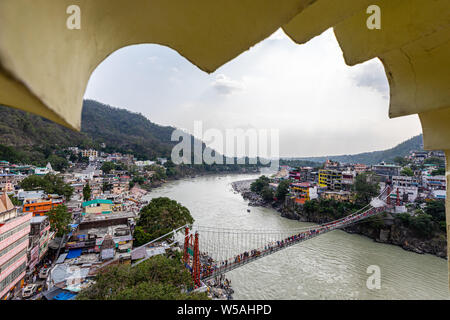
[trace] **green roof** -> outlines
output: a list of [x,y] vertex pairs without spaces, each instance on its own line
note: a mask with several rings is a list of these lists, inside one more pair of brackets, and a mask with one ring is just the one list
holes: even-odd
[[83,208],[84,207],[94,204],[111,204],[112,206],[113,202],[111,200],[101,199],[95,199],[93,200],[87,201],[82,203]]

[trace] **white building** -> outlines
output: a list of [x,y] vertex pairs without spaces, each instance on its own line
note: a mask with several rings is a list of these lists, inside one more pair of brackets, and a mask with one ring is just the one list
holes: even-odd
[[44,175],[55,172],[52,168],[51,164],[49,163],[47,163],[46,167],[37,167],[34,169],[34,173],[37,175]]
[[352,184],[354,183],[354,179],[356,175],[356,172],[354,171],[345,171],[343,172],[342,173],[342,184]]
[[143,161],[135,161],[135,165],[139,167],[149,166],[154,164],[156,163],[155,161],[145,160]]
[[390,195],[394,194],[396,195],[398,189],[400,199],[402,200],[404,199],[404,195],[407,194],[407,201],[410,202],[414,202],[418,196],[418,187],[411,186],[411,187],[398,186],[394,186],[392,191]]
[[432,193],[435,199],[440,199],[445,200],[446,198],[446,190],[433,190]]
[[446,178],[444,175],[430,176],[425,175],[421,178],[423,178],[423,186],[428,189],[433,190],[445,190],[446,188]]
[[394,187],[409,187],[407,188],[414,187],[418,187],[419,184],[417,178],[412,176],[393,176],[392,179],[392,183]]

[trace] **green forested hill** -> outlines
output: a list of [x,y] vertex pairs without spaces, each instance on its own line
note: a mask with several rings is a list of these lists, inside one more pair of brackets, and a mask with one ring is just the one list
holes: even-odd
[[361,153],[352,155],[343,155],[333,156],[317,157],[295,158],[290,158],[297,160],[304,160],[322,163],[328,159],[339,162],[344,163],[362,163],[367,165],[371,165],[379,163],[382,161],[391,162],[398,156],[403,157],[407,155],[410,151],[415,150],[423,150],[423,138],[421,134],[405,141],[392,148],[386,150],[370,152]]
[[176,142],[171,142],[171,135],[175,128],[168,126],[161,126],[153,123],[141,114],[133,113],[126,110],[108,106],[92,100],[85,100],[84,103],[82,117],[82,127],[81,131],[99,144],[103,142],[106,144],[105,152],[117,151],[125,153],[131,153],[140,158],[151,159],[158,157],[169,157],[173,146]]
[[99,150],[101,143],[106,143],[106,148],[102,149],[107,152],[116,152],[131,153],[139,158],[152,159],[159,157],[168,157],[175,142],[170,141],[172,131],[176,128],[165,126],[160,126],[151,122],[141,114],[133,113],[123,109],[114,108],[92,100],[84,100],[81,132],[76,132],[38,116],[5,106],[0,106],[0,160],[5,160],[16,162],[41,164],[47,161],[50,155],[59,151],[62,147],[77,146],[84,148],[94,147]]

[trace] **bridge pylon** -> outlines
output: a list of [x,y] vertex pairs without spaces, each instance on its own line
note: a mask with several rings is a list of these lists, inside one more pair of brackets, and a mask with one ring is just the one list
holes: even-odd
[[186,226],[185,231],[184,246],[184,250],[183,261],[185,264],[189,264],[189,254],[188,250],[189,246],[189,228],[187,227]]
[[387,202],[386,200],[387,205],[390,205],[391,204],[391,200],[390,196],[391,192],[391,188],[389,185],[387,188]]
[[193,261],[193,280],[196,285],[199,286],[201,285],[200,281],[201,269],[199,254],[199,234],[197,231],[195,234],[194,247],[193,254],[194,252]]

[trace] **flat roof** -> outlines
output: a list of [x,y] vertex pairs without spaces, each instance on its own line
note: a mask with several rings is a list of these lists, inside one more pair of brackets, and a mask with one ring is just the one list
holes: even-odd
[[31,224],[35,224],[44,222],[44,221],[49,218],[46,216],[36,216],[32,217],[32,218],[30,222]]
[[84,207],[88,206],[92,204],[99,204],[97,203],[106,204],[112,204],[114,203],[110,200],[104,199],[96,199],[88,201],[82,203],[83,208]]

